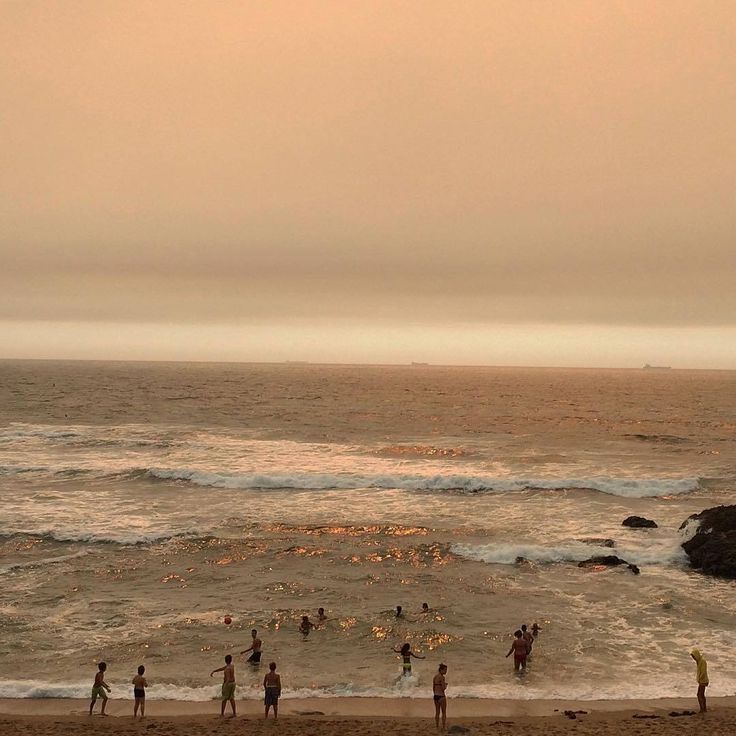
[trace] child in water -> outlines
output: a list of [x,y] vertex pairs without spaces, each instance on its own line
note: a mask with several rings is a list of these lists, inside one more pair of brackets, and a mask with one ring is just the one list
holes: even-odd
[[392,651],[401,655],[403,662],[402,664],[403,676],[410,676],[412,669],[411,658],[413,657],[419,659],[425,659],[425,656],[418,655],[411,651],[411,647],[409,643],[405,643],[400,649],[392,648]]
[[134,699],[134,708],[133,717],[135,718],[139,709],[141,717],[142,719],[145,715],[145,699],[146,695],[145,690],[147,686],[147,682],[144,676],[145,670],[145,666],[141,665],[137,669],[137,675],[132,679]]

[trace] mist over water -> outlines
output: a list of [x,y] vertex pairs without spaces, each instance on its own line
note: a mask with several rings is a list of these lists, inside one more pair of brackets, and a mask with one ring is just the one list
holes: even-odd
[[[736,475],[736,372],[547,370],[411,367],[3,362],[0,366],[0,696],[87,695],[96,660],[105,658],[117,698],[125,694],[136,665],[146,664],[154,697],[212,698],[216,691],[207,675],[225,653],[246,648],[254,626],[264,639],[264,660],[277,659],[289,696],[344,694],[424,696],[439,660],[449,664],[452,695],[531,697],[637,697],[691,693],[690,647],[697,644],[711,661],[713,694],[732,693],[736,684],[733,584],[690,573],[681,549],[681,521],[705,507],[732,501]],[[543,629],[527,676],[516,679],[505,656],[513,629],[536,620]],[[390,648],[405,641],[428,656],[407,680],[398,680],[399,664]],[[621,569],[580,569],[576,563],[593,555],[614,553],[641,567],[640,577]],[[305,640],[297,633],[299,618],[323,605],[330,619]],[[45,667],[34,680],[19,680],[14,665],[21,653],[41,658]],[[258,691],[262,675],[237,659],[241,694]],[[631,513],[654,518],[659,529],[627,530],[620,522]],[[397,603],[407,611],[402,621],[392,615]]]

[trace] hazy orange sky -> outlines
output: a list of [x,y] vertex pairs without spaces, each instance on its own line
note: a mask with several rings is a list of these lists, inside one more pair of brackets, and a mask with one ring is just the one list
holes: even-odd
[[639,365],[644,362],[736,369],[736,5],[732,1],[442,2],[332,2],[17,1],[5,0],[0,5],[0,350],[5,357],[82,357],[348,361],[585,365]]

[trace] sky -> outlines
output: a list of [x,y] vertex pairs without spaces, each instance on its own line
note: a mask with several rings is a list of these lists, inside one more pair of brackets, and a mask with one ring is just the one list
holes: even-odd
[[570,1],[296,0],[292,2],[87,0],[2,0],[0,15],[0,357],[468,363],[510,365],[637,366],[648,363],[736,369],[736,6],[729,0]]

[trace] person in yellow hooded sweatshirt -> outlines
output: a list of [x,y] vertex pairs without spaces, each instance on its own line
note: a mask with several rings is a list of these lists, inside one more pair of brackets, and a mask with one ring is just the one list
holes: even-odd
[[698,649],[691,650],[691,657],[695,660],[697,668],[696,677],[698,685],[697,696],[701,713],[707,712],[705,692],[709,683],[707,667],[707,661]]

